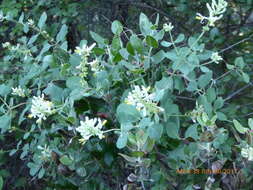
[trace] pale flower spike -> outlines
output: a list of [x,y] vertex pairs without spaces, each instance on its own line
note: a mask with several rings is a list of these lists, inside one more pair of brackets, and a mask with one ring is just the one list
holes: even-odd
[[224,59],[222,59],[222,57],[217,53],[219,52],[214,52],[216,53],[212,53],[211,58],[211,60],[217,64]]
[[12,88],[12,95],[16,95],[21,97],[25,97],[25,93],[24,89],[23,89],[19,86],[15,88]]
[[53,103],[49,101],[44,100],[44,94],[42,94],[40,98],[40,96],[38,97],[34,96],[32,100],[31,115],[30,113],[29,117],[34,118],[38,118],[36,122],[36,123],[40,123],[43,121],[41,120],[46,120],[46,116],[52,115],[56,111],[53,108]]
[[204,16],[199,13],[197,13],[196,19],[200,19],[202,23],[205,20],[209,21],[208,22],[208,26],[210,26],[212,27],[216,25],[214,23],[218,20],[220,20],[223,16],[223,14],[226,10],[228,3],[226,1],[222,0],[217,0],[217,3],[216,0],[212,0],[212,4],[210,5],[208,2],[206,5],[209,12],[209,17]]
[[103,124],[100,118],[89,119],[88,117],[85,117],[85,121],[81,121],[80,124],[81,125],[77,128],[76,129],[80,134],[82,137],[82,139],[80,139],[80,142],[85,143],[89,138],[93,136],[98,136],[100,140],[101,139],[104,137],[102,129]]

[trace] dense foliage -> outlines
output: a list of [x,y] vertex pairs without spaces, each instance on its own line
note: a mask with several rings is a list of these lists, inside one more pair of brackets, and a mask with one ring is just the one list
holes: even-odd
[[252,74],[253,0],[234,1],[214,0],[195,1],[191,0],[124,1],[118,0],[89,1],[65,0],[58,1],[44,0],[32,1],[2,0],[0,7],[1,36],[0,89],[0,189],[41,189],[45,190],[120,189],[128,190],[137,189],[165,190],[220,189],[252,189],[253,153],[252,134],[253,130],[251,78]]

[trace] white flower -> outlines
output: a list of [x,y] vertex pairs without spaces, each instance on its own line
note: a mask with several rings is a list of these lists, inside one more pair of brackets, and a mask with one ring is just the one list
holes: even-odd
[[103,125],[102,120],[98,118],[90,119],[87,117],[85,117],[85,121],[81,121],[80,124],[81,125],[77,128],[75,129],[81,134],[82,138],[81,141],[85,142],[86,141],[92,136],[98,136],[101,140],[104,136],[103,135],[103,131],[101,130]]
[[173,30],[174,26],[173,27],[172,23],[168,23],[170,24],[165,23],[164,25],[163,23],[163,28],[165,32],[169,32]]
[[34,25],[34,21],[32,19],[28,19],[28,23],[27,21],[28,25]]
[[208,2],[206,5],[209,12],[209,17],[205,17],[199,13],[198,12],[196,18],[202,21],[205,20],[209,21],[208,22],[208,26],[215,26],[214,23],[218,20],[220,20],[223,16],[223,14],[226,10],[228,3],[226,1],[222,0],[217,0],[217,3],[216,0],[212,0],[212,4],[210,5]]
[[157,106],[157,102],[154,99],[154,94],[151,94],[149,93],[150,87],[138,86],[134,86],[134,90],[128,94],[127,99],[126,97],[125,103],[135,106],[137,110],[138,110],[142,113],[144,117],[148,114],[151,113],[156,113],[162,111],[164,111],[163,108]]
[[39,156],[41,160],[42,159],[43,161],[47,161],[50,160],[52,151],[51,152],[50,148],[46,145],[45,144],[43,148],[40,144],[37,148],[41,151],[41,155]]
[[21,97],[25,97],[25,93],[24,89],[23,89],[19,86],[16,88],[12,88],[12,95],[16,95]]
[[96,45],[96,43],[94,43],[89,47],[85,44],[80,48],[81,47],[76,47],[75,53],[79,54],[77,55],[88,57],[90,54],[92,50]]
[[242,157],[244,157],[248,159],[249,161],[253,161],[253,148],[248,146],[246,148],[242,148],[241,153]]
[[29,117],[38,118],[36,122],[37,123],[41,123],[42,119],[45,120],[46,120],[46,116],[48,116],[54,113],[56,111],[53,108],[53,103],[49,101],[44,100],[44,94],[42,94],[41,98],[40,96],[38,97],[34,96],[32,100],[31,115],[30,113]]
[[211,58],[211,60],[217,64],[219,63],[219,61],[223,60],[222,57],[217,53],[219,52],[214,52],[216,53],[212,53]]
[[11,46],[10,42],[4,42],[6,43],[2,43],[3,48],[9,48]]
[[94,72],[98,72],[99,70],[99,61],[96,59],[91,62],[86,63],[91,66],[91,70]]

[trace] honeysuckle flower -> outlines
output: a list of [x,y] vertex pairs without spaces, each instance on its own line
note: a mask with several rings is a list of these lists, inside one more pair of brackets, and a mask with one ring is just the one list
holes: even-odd
[[36,122],[37,123],[41,123],[43,118],[43,120],[46,120],[46,117],[55,113],[54,107],[52,102],[45,100],[44,99],[44,94],[41,94],[43,95],[36,97],[35,95],[32,100],[31,115],[30,113],[29,117],[34,118],[38,118]]
[[93,136],[98,136],[100,140],[101,139],[104,137],[102,129],[103,123],[100,118],[89,119],[88,117],[85,117],[85,121],[81,121],[80,124],[81,125],[77,128],[76,129],[80,134],[82,137],[83,138],[79,140],[82,142],[85,142],[90,139],[89,138]]
[[211,60],[217,64],[219,63],[219,61],[223,60],[222,57],[217,53],[219,52],[214,52],[216,53],[212,53],[211,58]]
[[134,86],[134,89],[130,92],[125,100],[125,103],[132,105],[136,107],[136,109],[140,111],[144,117],[149,114],[153,113],[157,113],[163,111],[164,111],[164,109],[156,105],[159,103],[155,101],[154,98],[155,98],[154,94],[149,93],[150,87],[138,86]]
[[16,95],[21,97],[25,97],[25,93],[24,89],[23,89],[19,86],[16,88],[12,88],[12,95]]
[[80,48],[81,47],[76,47],[75,52],[76,53],[81,56],[83,56],[88,57],[90,54],[92,50],[96,45],[96,43],[94,43],[89,47],[85,44]]
[[201,116],[204,112],[204,108],[203,105],[198,105],[197,101],[196,104],[196,105],[195,109],[190,112],[189,115],[194,123],[198,122],[197,121],[197,117]]
[[163,28],[165,32],[169,32],[173,30],[174,26],[173,27],[172,23],[168,23],[170,24],[165,23],[164,25],[163,23]]
[[28,25],[34,25],[34,21],[32,19],[28,19],[28,23],[27,21]]
[[209,21],[208,22],[208,26],[215,26],[214,22],[215,23],[218,19],[219,21],[223,16],[223,14],[226,10],[228,3],[224,0],[217,0],[217,3],[216,0],[212,0],[212,3],[211,6],[208,2],[206,5],[209,12],[209,16],[208,17],[204,16],[199,13],[197,13],[196,19],[201,20],[202,23],[205,20]]
[[99,61],[96,59],[92,61],[87,63],[87,64],[91,66],[91,70],[94,72],[98,72],[99,70]]
[[52,152],[48,146],[49,145],[44,145],[44,147],[43,147],[39,145],[37,148],[41,151],[41,155],[39,156],[41,160],[46,161],[50,160],[51,156],[51,152]]
[[11,46],[10,42],[4,42],[6,43],[2,43],[3,48],[9,48]]
[[248,146],[245,148],[243,148],[241,149],[241,153],[242,157],[246,158],[250,161],[253,161],[253,148]]

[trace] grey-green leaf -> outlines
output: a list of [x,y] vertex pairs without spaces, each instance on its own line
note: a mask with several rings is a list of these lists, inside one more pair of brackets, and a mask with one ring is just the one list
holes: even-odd
[[113,22],[111,26],[111,29],[113,33],[113,34],[117,34],[118,35],[123,31],[123,27],[121,23],[117,20],[113,21]]
[[39,20],[38,25],[38,26],[41,30],[44,25],[47,19],[47,14],[44,12],[43,12]]
[[249,129],[242,126],[237,120],[233,119],[233,122],[234,126],[239,133],[244,134],[249,130]]
[[68,31],[68,29],[67,25],[63,24],[65,25],[62,25],[62,26],[59,33],[57,34],[56,39],[57,42],[61,42],[64,41],[66,35]]

